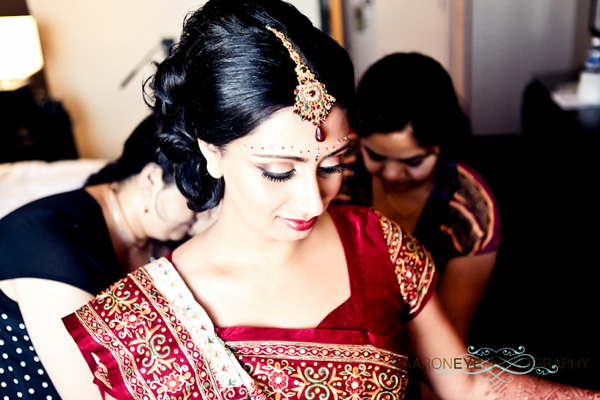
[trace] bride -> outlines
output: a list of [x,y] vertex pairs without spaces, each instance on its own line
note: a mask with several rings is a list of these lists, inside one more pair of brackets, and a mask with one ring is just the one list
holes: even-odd
[[474,363],[443,312],[434,290],[437,274],[429,253],[413,238],[386,217],[366,207],[327,206],[341,186],[342,156],[348,149],[354,102],[354,75],[352,65],[344,50],[289,4],[276,0],[211,0],[187,18],[179,44],[159,67],[151,83],[155,111],[159,114],[164,152],[177,163],[175,176],[182,193],[202,211],[223,202],[218,222],[165,257],[136,271],[98,295],[96,299],[65,318],[65,324],[91,366],[97,385],[111,397],[122,399],[241,399],[403,399],[407,383],[408,355],[413,353],[420,360],[453,360],[454,370],[449,375],[433,365],[422,372],[436,393],[447,399],[487,398],[492,399],[542,398],[560,389],[560,398],[593,398],[594,394],[565,386],[558,387],[534,377],[515,375],[510,383],[497,383],[490,372],[482,379],[484,360]]

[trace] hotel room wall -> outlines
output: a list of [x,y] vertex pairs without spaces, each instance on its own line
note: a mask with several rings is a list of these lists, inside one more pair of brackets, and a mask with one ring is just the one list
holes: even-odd
[[417,51],[435,58],[450,72],[465,109],[471,118],[475,134],[484,135],[521,133],[520,115],[523,91],[535,74],[557,71],[566,71],[579,68],[589,43],[588,24],[590,0],[398,0],[394,1],[358,0],[346,0],[346,20],[349,51],[356,65],[357,79],[374,62],[389,53],[399,51]]
[[[119,155],[125,139],[149,111],[142,97],[142,82],[153,73],[153,68],[149,59],[124,89],[120,86],[130,72],[150,55],[157,61],[165,57],[159,45],[164,38],[177,39],[181,31],[184,15],[203,4],[204,0],[181,0],[175,1],[153,0],[107,0],[95,2],[72,0],[26,0],[30,13],[37,19],[46,63],[45,74],[50,95],[60,100],[68,111],[72,120],[74,134],[80,158],[113,158]],[[294,4],[314,21],[319,21],[320,16],[318,0],[291,0]]]

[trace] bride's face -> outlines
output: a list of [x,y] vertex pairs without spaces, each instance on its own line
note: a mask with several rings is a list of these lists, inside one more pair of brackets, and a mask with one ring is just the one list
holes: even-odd
[[339,107],[334,107],[322,127],[326,135],[324,143],[315,140],[316,127],[293,113],[293,108],[289,107],[276,112],[247,136],[233,141],[222,151],[201,143],[202,152],[207,156],[209,173],[214,176],[224,176],[225,190],[221,215],[224,220],[235,221],[268,240],[294,240],[306,237],[316,221],[339,191],[342,180],[341,156],[348,148],[349,125],[345,114]]

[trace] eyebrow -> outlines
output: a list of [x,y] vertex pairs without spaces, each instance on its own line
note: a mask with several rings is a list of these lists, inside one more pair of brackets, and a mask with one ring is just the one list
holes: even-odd
[[[268,158],[283,159],[290,160],[298,162],[307,162],[310,158],[303,157],[291,155],[281,154],[255,154],[257,153],[251,155],[257,156],[263,158]],[[321,159],[326,159],[334,156],[350,147],[350,143],[348,143],[343,146],[339,148],[334,151],[328,153]]]
[[413,160],[428,156],[432,154],[436,154],[433,152],[428,152],[410,157],[409,158],[397,159],[393,159],[382,155],[374,151],[365,145],[364,147],[367,151],[370,154],[383,159],[395,161],[404,163],[409,162]]

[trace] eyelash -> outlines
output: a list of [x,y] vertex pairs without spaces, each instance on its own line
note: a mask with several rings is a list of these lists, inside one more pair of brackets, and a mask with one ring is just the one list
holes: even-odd
[[[284,182],[289,180],[296,175],[296,170],[292,170],[288,172],[282,173],[277,173],[266,171],[261,168],[262,172],[262,177],[268,181],[273,182]],[[319,173],[326,175],[330,175],[344,172],[345,164],[341,163],[335,166],[327,167],[319,167],[318,169]]]
[[370,159],[374,161],[379,162],[386,160],[386,157],[384,157],[378,154],[373,152],[369,149],[366,149]]
[[341,173],[343,172],[346,166],[344,163],[340,163],[336,165],[328,167],[319,167],[319,172],[320,172],[327,175]]
[[422,164],[425,158],[426,157],[421,157],[417,159],[413,159],[404,161],[405,164],[411,167],[416,167]]
[[289,180],[296,174],[296,170],[292,170],[288,172],[282,173],[277,173],[269,172],[265,170],[263,170],[262,175],[263,178],[269,181],[274,182],[284,182]]

